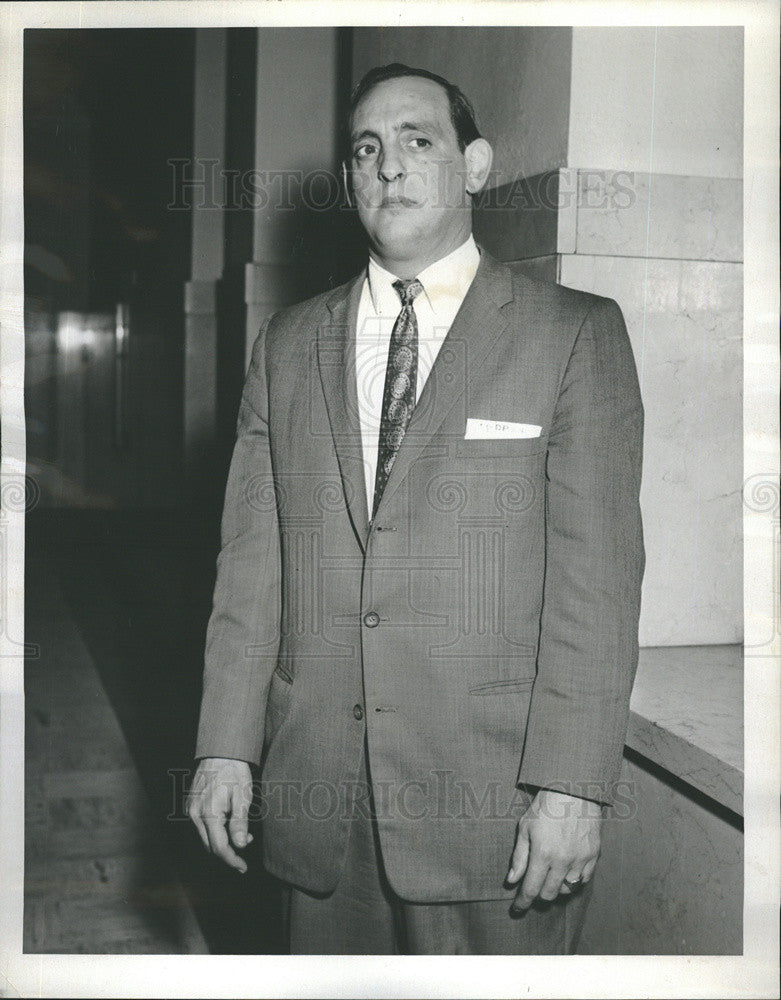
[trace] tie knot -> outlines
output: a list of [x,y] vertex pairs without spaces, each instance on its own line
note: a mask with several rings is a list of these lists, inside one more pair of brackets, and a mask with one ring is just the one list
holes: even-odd
[[392,283],[399,296],[403,307],[411,305],[416,297],[423,291],[423,284],[416,278],[412,279],[400,279]]

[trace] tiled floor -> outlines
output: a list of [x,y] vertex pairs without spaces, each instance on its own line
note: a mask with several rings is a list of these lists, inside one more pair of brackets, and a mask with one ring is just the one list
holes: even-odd
[[281,950],[277,884],[261,871],[259,835],[246,853],[250,870],[244,878],[207,855],[182,808],[181,775],[192,768],[205,628],[211,604],[218,516],[186,515],[180,511],[36,511],[27,516],[25,641],[40,646],[40,657],[28,659],[25,672],[26,719],[26,795],[25,950],[35,952],[263,954]]
[[30,663],[26,672],[26,800],[24,948],[29,952],[124,953],[206,953],[206,942],[161,841],[160,832],[116,716],[55,577],[42,565],[30,560],[28,586],[34,586],[34,599],[28,600],[27,635],[40,646],[41,656]]

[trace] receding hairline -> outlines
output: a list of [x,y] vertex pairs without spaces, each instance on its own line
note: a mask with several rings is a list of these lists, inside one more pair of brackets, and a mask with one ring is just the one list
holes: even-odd
[[[377,90],[385,85],[407,80],[418,80],[432,85],[443,96],[446,119],[458,140],[458,134],[452,116],[450,95],[444,85],[426,76],[413,72],[378,81],[371,86],[360,98],[354,108],[350,111],[348,119],[349,131],[348,139],[352,142],[356,136],[353,127],[356,113],[365,100],[371,96]],[[436,128],[436,122],[425,120],[420,121],[420,125],[428,125]],[[371,133],[372,129],[365,129],[358,134]],[[415,123],[407,122],[402,122],[402,127]]]
[[353,131],[354,116],[365,98],[371,94],[379,85],[393,80],[416,79],[427,80],[438,85],[445,93],[449,109],[449,118],[454,129],[459,149],[462,153],[471,142],[482,137],[476,122],[475,111],[470,101],[457,85],[443,77],[424,69],[395,62],[382,66],[376,66],[365,73],[350,95],[348,112],[341,124],[341,141],[349,148]]

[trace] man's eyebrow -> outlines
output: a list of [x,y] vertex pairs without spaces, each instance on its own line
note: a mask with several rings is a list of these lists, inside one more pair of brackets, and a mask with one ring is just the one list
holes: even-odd
[[[442,134],[442,129],[438,126],[436,122],[428,120],[422,120],[417,122],[403,121],[396,127],[399,132],[406,131],[426,130],[438,134]],[[362,139],[369,137],[380,141],[379,135],[370,129],[365,129],[350,136],[353,144]]]
[[376,139],[379,141],[379,137],[377,133],[369,129],[364,129],[358,133],[353,133],[351,136],[351,143],[356,143],[359,139],[363,139],[369,137]]
[[425,119],[417,122],[402,122],[399,127],[399,131],[424,130],[440,133],[441,129],[436,122]]

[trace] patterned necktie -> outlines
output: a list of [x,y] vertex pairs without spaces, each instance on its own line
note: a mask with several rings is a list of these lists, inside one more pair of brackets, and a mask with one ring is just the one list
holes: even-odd
[[418,279],[396,280],[393,285],[400,297],[402,305],[391,334],[383,395],[375,486],[372,513],[372,520],[375,515],[397,453],[415,405],[418,359],[418,325],[412,302],[424,287]]

